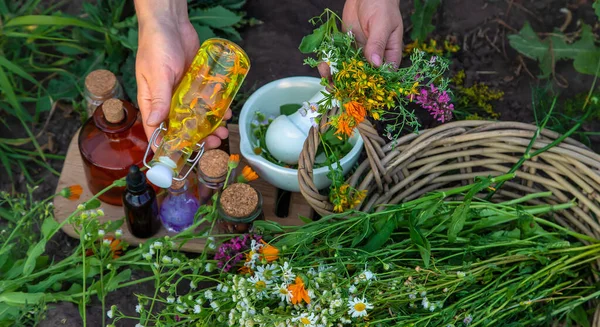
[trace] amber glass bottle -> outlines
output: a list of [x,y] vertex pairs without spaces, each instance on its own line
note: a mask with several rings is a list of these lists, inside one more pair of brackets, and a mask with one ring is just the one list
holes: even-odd
[[[92,117],[86,121],[79,134],[79,148],[83,161],[88,185],[91,191],[95,194],[112,184],[114,180],[127,176],[130,166],[135,165],[141,167],[143,163],[143,158],[148,144],[141,120],[139,116],[139,111],[132,103],[116,99],[109,99],[97,108]],[[122,194],[125,188],[113,188],[98,198],[104,202],[115,205],[122,205]]]

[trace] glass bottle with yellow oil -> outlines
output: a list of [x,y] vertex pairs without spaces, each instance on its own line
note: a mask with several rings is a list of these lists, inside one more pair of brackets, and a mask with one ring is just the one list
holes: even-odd
[[[184,180],[197,162],[204,151],[203,144],[198,143],[212,133],[221,123],[224,115],[242,84],[250,67],[249,58],[239,46],[232,42],[222,39],[215,38],[207,40],[202,44],[191,65],[175,91],[171,102],[171,106],[166,129],[164,123],[157,129],[150,139],[147,154],[153,144],[158,147],[150,164],[143,161],[149,169],[147,176],[152,183],[163,188],[170,187],[173,179],[178,180]],[[160,143],[156,144],[157,137],[162,131],[166,131]],[[181,172],[188,161],[191,165],[186,172]]]

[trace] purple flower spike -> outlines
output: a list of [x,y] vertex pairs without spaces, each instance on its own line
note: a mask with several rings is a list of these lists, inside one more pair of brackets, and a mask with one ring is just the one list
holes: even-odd
[[447,121],[452,119],[452,113],[455,107],[450,102],[451,100],[449,94],[445,91],[440,90],[434,85],[430,83],[430,89],[428,90],[424,88],[420,90],[420,94],[416,96],[416,103],[420,105],[425,109],[437,120],[443,123]]

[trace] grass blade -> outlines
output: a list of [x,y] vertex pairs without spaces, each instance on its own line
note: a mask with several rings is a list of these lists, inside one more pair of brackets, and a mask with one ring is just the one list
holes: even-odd
[[5,57],[4,56],[0,56],[0,65],[4,67],[9,71],[29,81],[39,87],[42,85],[29,74],[19,66],[10,61]]
[[65,26],[75,26],[92,30],[102,33],[104,33],[105,29],[99,26],[90,23],[81,19],[73,17],[64,17],[44,15],[29,15],[12,18],[4,25],[5,28],[12,27],[35,25]]
[[8,101],[13,107],[16,111],[19,119],[26,132],[30,138],[41,158],[45,161],[46,159],[42,150],[40,146],[35,137],[25,122],[22,117],[24,111],[19,102],[13,88],[6,75],[4,69],[0,66],[0,87],[4,92],[6,96]]

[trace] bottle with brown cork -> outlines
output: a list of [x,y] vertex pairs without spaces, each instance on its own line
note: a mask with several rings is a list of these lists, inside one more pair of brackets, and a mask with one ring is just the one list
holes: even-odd
[[217,209],[219,219],[218,224],[221,233],[230,234],[242,234],[251,231],[254,220],[264,220],[264,214],[262,208],[262,195],[254,188],[248,184],[242,183],[236,183],[225,188],[218,198]]
[[[139,111],[132,103],[117,99],[109,99],[99,106],[94,113],[84,124],[79,134],[78,142],[88,185],[92,193],[96,194],[111,184],[116,180],[126,176],[130,166],[135,165],[141,167],[143,163],[143,158],[148,144],[141,120],[139,116]],[[122,205],[122,195],[124,188],[112,188],[98,198],[102,201],[114,205]]]
[[[229,156],[226,152],[218,149],[214,149],[205,152],[199,161],[197,170],[198,182],[198,197],[201,204],[209,204],[212,197],[223,189],[227,175]],[[230,176],[229,180],[233,180],[234,176]]]
[[123,99],[123,90],[115,75],[111,72],[103,69],[93,71],[86,76],[84,87],[84,97],[87,103],[87,109],[88,117],[92,116],[96,108],[109,99],[114,98]]

